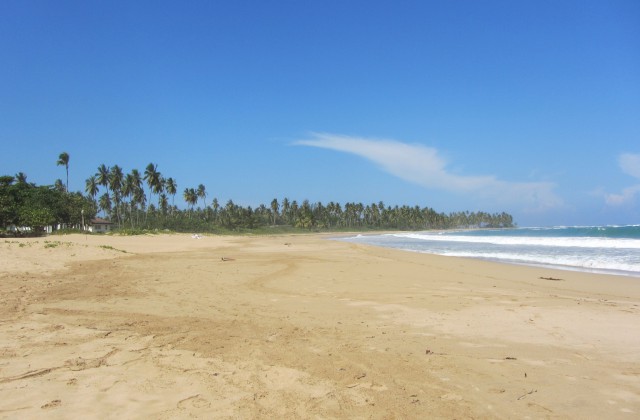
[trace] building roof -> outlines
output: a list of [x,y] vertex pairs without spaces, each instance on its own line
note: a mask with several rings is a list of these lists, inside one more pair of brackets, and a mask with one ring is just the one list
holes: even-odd
[[92,225],[109,225],[113,224],[113,223],[107,220],[100,218],[97,217],[91,220],[91,222]]

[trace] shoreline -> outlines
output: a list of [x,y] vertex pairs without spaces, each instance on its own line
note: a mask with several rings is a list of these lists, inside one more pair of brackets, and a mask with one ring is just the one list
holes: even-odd
[[33,239],[1,242],[0,289],[0,395],[3,405],[0,417],[198,417],[323,417],[378,417],[384,414],[407,418],[607,417],[632,418],[640,414],[640,283],[635,278],[548,269],[418,253],[332,240],[327,234],[260,236],[204,236],[200,239],[175,234],[134,237],[68,235],[21,245]]
[[[552,269],[563,271],[569,271],[625,277],[640,278],[640,271],[631,270],[619,268],[592,267],[541,261],[525,260],[521,260],[504,257],[493,257],[489,255],[477,254],[479,255],[456,255],[456,253],[439,253],[435,250],[406,247],[400,247],[393,243],[389,244],[370,242],[358,242],[356,239],[366,237],[383,237],[391,235],[404,234],[408,232],[400,231],[390,231],[378,233],[359,232],[347,237],[336,237],[336,240],[373,246],[388,249],[395,249],[408,252],[457,258],[466,258],[474,260],[485,261],[501,264]],[[482,231],[483,229],[470,229],[466,230],[457,230],[453,232],[470,231]],[[428,233],[441,232],[440,230],[430,230],[415,233]],[[567,238],[557,237],[562,240]]]

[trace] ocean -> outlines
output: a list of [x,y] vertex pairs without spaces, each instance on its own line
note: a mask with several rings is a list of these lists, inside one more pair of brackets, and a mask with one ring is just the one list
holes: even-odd
[[507,263],[541,266],[562,269],[640,277],[640,225],[628,225],[626,226],[558,227],[537,227],[506,229],[454,230],[419,232],[403,232],[384,234],[367,234],[339,239],[346,241],[417,252],[449,256],[475,258]]

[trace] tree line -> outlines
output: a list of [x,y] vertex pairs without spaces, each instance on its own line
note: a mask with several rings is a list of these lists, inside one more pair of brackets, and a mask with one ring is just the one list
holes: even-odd
[[186,210],[175,205],[175,197],[179,191],[177,181],[172,177],[165,177],[154,163],[149,163],[143,172],[136,169],[126,172],[118,165],[108,166],[101,164],[85,182],[85,195],[79,192],[69,193],[68,175],[70,156],[65,152],[60,154],[57,164],[65,167],[67,179],[66,185],[59,179],[51,186],[39,186],[26,182],[26,175],[4,176],[0,184],[0,198],[2,206],[1,226],[15,225],[40,227],[55,223],[78,224],[82,213],[89,220],[99,214],[121,229],[136,229],[214,232],[224,230],[245,230],[276,227],[315,230],[411,230],[465,228],[501,228],[514,226],[513,217],[507,213],[466,212],[440,213],[429,207],[385,205],[382,201],[368,204],[348,202],[343,205],[336,202],[326,203],[274,198],[268,205],[262,204],[256,207],[241,206],[229,200],[223,205],[214,197],[207,203],[208,192],[203,184],[182,189],[182,197],[187,204]]
[[15,176],[0,176],[0,230],[5,230],[12,226],[19,230],[24,228],[31,233],[42,232],[46,226],[58,226],[65,227],[80,226],[94,218],[97,212],[97,207],[91,199],[78,192],[69,193],[63,188],[52,186],[40,186],[27,182],[24,173],[20,173]]

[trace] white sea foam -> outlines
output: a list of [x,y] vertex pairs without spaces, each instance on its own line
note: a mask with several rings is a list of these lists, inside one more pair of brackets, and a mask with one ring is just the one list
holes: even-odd
[[623,258],[602,257],[590,255],[591,256],[541,255],[533,256],[529,255],[504,252],[488,253],[464,252],[452,251],[450,252],[443,252],[441,255],[461,257],[475,258],[524,264],[570,267],[576,269],[590,271],[596,271],[636,273],[640,273],[640,262],[635,264],[627,261]]
[[[573,236],[579,231],[599,235],[599,227],[578,228],[574,227],[540,228],[529,228],[514,230],[459,232],[408,232],[378,235],[370,235],[344,238],[344,240],[417,252],[453,256],[485,259],[520,264],[550,266],[558,268],[640,276],[640,240],[638,236],[637,228],[629,230],[625,225],[625,232],[611,231],[610,227],[604,227],[607,237],[597,236]],[[612,236],[624,234],[628,237],[621,238]]]
[[465,236],[412,233],[389,234],[398,238],[405,238],[428,241],[451,242],[461,242],[483,244],[508,245],[525,245],[555,247],[601,248],[614,249],[640,249],[640,240],[634,239],[610,238],[586,237],[538,237],[524,236],[520,237],[516,236]]

